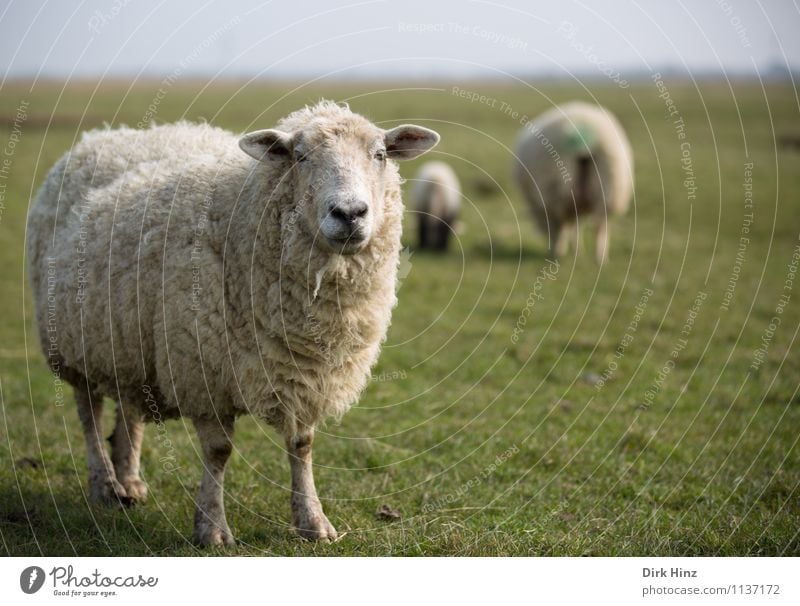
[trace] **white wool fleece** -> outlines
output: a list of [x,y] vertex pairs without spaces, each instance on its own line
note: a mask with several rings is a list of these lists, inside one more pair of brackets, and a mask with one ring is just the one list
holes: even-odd
[[[28,229],[28,265],[35,296],[40,340],[53,370],[88,378],[101,393],[165,417],[182,415],[198,419],[250,413],[265,419],[287,436],[346,412],[364,388],[390,323],[400,246],[402,207],[398,169],[390,159],[376,180],[363,186],[377,192],[372,235],[363,249],[352,255],[338,255],[320,246],[307,199],[310,191],[295,191],[294,160],[260,162],[243,153],[234,134],[203,124],[180,123],[139,131],[127,128],[89,132],[51,171],[30,210]],[[302,132],[313,145],[344,145],[380,131],[367,120],[334,103],[324,102],[291,114],[277,126],[285,132]]]

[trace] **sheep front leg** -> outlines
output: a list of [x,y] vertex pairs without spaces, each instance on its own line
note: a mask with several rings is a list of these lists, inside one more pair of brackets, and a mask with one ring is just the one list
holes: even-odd
[[322,506],[317,495],[313,477],[312,460],[312,445],[314,433],[312,429],[308,431],[291,437],[286,441],[291,470],[292,488],[291,502],[293,525],[300,536],[309,540],[336,541],[337,533],[323,512]]
[[134,407],[120,403],[117,412],[117,421],[113,434],[109,439],[112,446],[112,459],[117,480],[121,483],[132,503],[144,501],[147,495],[147,486],[140,478],[140,463],[141,449],[144,433],[144,415]]
[[89,482],[90,498],[92,502],[109,505],[128,506],[131,502],[124,488],[117,480],[113,466],[105,450],[102,435],[102,416],[103,400],[102,395],[92,389],[87,385],[77,384],[75,388],[76,403],[86,442],[89,473]]
[[194,526],[194,540],[202,546],[234,545],[234,540],[225,516],[223,496],[223,489],[225,466],[231,454],[234,423],[233,418],[223,419],[193,419],[200,442],[204,459],[204,470],[197,499]]

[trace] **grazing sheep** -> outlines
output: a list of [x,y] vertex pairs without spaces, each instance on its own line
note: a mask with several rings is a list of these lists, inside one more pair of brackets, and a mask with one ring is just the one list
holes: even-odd
[[449,237],[455,226],[461,203],[461,189],[457,176],[450,166],[443,162],[435,161],[424,164],[417,173],[411,192],[412,205],[418,214],[418,226],[419,248],[443,251],[447,249]]
[[[436,132],[408,124],[385,131],[336,103],[325,102],[291,113],[273,130],[254,131],[240,138],[212,126],[182,123],[143,130],[91,131],[53,167],[30,209],[27,252],[41,343],[53,372],[73,384],[88,451],[90,493],[93,500],[127,504],[143,499],[147,491],[138,474],[144,422],[180,416],[191,418],[199,436],[205,465],[197,502],[193,536],[202,545],[233,544],[223,507],[223,475],[231,451],[235,417],[254,414],[276,427],[285,439],[291,470],[293,524],[302,537],[332,541],[338,535],[323,512],[313,482],[311,452],[315,427],[329,416],[342,416],[363,390],[390,322],[400,246],[402,206],[398,168],[392,160],[414,159],[439,141]],[[103,395],[118,401],[118,420],[111,437],[112,457],[106,456],[100,422]]]
[[596,259],[600,265],[606,260],[608,253],[608,216],[625,213],[633,191],[633,160],[629,142],[619,122],[605,108],[581,102],[572,102],[551,109],[526,126],[519,137],[514,165],[514,176],[528,202],[538,226],[549,238],[549,253],[552,259],[567,252],[568,244],[563,232],[567,224],[574,223],[573,236],[577,247],[579,216],[592,215],[596,228]]

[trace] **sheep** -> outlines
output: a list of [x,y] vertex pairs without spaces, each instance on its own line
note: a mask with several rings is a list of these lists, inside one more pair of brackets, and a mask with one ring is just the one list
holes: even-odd
[[573,237],[577,248],[580,216],[587,215],[593,216],[596,230],[596,260],[600,266],[607,260],[609,243],[608,220],[611,215],[623,214],[627,210],[633,190],[633,160],[630,144],[619,122],[605,108],[581,102],[571,102],[553,108],[526,125],[519,136],[513,168],[513,175],[529,205],[538,226],[549,238],[549,257],[554,259],[566,253],[569,245],[563,233],[567,224],[574,223]]
[[[144,422],[184,416],[194,422],[205,464],[196,504],[193,539],[201,545],[230,545],[235,542],[225,517],[223,491],[224,468],[231,453],[235,417],[248,413],[275,427],[284,437],[290,465],[292,522],[299,536],[332,542],[338,535],[322,510],[312,475],[312,445],[315,429],[328,417],[338,418],[355,402],[367,381],[388,328],[395,297],[403,209],[397,160],[413,159],[438,144],[439,134],[420,126],[403,125],[384,131],[345,107],[326,100],[288,115],[274,128],[237,136],[206,124],[177,123],[139,131],[127,128],[90,132],[52,168],[29,211],[27,252],[39,337],[51,370],[73,385],[88,452],[90,497],[95,501],[124,506],[143,500],[148,492],[138,472]],[[111,437],[111,458],[104,450],[101,417],[103,395],[117,400],[117,421]]]
[[440,161],[433,161],[423,165],[417,173],[411,192],[412,205],[418,215],[418,228],[419,248],[443,251],[447,249],[449,237],[454,228],[459,213],[461,201],[461,188],[456,174],[448,164]]

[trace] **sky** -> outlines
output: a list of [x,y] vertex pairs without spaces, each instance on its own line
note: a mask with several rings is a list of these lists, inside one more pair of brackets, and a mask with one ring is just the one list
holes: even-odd
[[537,2],[533,0],[470,1],[442,0],[267,1],[221,0],[178,1],[174,0],[0,0],[0,71],[5,78],[49,77],[58,79],[200,75],[211,78],[281,78],[502,77],[507,74],[569,77],[575,74],[623,79],[654,71],[677,70],[694,73],[725,72],[732,75],[776,74],[800,68],[800,9],[796,0],[626,0]]

